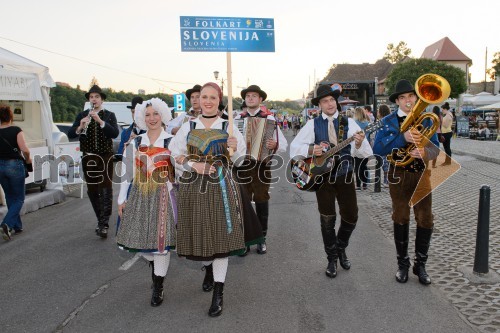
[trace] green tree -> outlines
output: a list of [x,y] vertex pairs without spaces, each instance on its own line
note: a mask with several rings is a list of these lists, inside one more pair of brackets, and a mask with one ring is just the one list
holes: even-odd
[[89,86],[89,90],[92,86],[96,85],[99,85],[98,81],[95,76],[94,76],[91,81]]
[[493,66],[487,70],[487,72],[490,76],[490,79],[493,80],[500,76],[500,52],[495,52],[494,54],[494,58],[492,61]]
[[451,89],[450,98],[456,98],[461,94],[465,92],[467,88],[466,79],[466,73],[461,69],[451,65],[433,60],[424,58],[417,59],[413,59],[396,64],[388,76],[385,85],[387,92],[389,95],[394,92],[396,83],[401,79],[406,79],[413,83],[423,74],[430,73],[441,75],[449,82]]
[[398,45],[394,46],[394,44],[392,43],[388,44],[386,53],[385,53],[383,58],[390,62],[390,63],[394,64],[399,62],[411,54],[411,49],[409,49],[405,41],[400,41]]

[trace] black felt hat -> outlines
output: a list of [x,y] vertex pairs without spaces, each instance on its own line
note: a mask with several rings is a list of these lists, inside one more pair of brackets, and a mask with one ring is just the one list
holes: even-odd
[[399,95],[406,93],[412,92],[416,94],[415,90],[413,86],[408,80],[403,79],[401,80],[400,80],[396,83],[395,92],[393,93],[389,96],[389,100],[394,103],[396,103],[395,102]]
[[91,93],[98,93],[104,101],[106,98],[106,94],[102,92],[102,90],[99,86],[95,85],[93,85],[90,89],[85,95],[86,99],[88,100]]
[[135,109],[135,108],[137,104],[142,104],[143,102],[143,98],[138,96],[135,97],[134,96],[131,102],[131,106],[127,106],[127,108],[131,109]]
[[190,100],[190,98],[192,94],[192,93],[196,92],[200,92],[202,87],[200,87],[202,86],[197,84],[192,88],[187,90],[185,94],[186,94],[187,99]]
[[312,99],[311,100],[312,104],[317,106],[318,105],[320,100],[325,97],[330,96],[334,97],[337,103],[337,107],[340,112],[339,102],[338,104],[338,98],[340,95],[340,90],[332,90],[332,86],[324,84],[319,86],[316,93],[317,96]]
[[262,99],[262,101],[265,101],[267,97],[267,93],[260,89],[260,87],[256,85],[250,85],[249,87],[241,91],[241,96],[243,100],[244,100],[247,93],[250,92],[257,92]]

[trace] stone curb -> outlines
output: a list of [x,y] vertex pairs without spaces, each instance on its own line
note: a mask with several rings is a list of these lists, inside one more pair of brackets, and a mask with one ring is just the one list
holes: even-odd
[[482,155],[472,153],[458,150],[457,149],[453,149],[452,152],[454,154],[461,155],[465,155],[470,156],[482,161],[491,162],[491,163],[500,164],[500,158],[498,158]]

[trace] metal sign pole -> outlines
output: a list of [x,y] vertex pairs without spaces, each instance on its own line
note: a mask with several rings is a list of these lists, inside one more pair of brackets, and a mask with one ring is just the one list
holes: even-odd
[[[231,56],[231,52],[226,52],[227,68],[227,75],[228,97],[228,109],[227,107],[228,117],[229,126],[228,130],[229,136],[233,136],[233,114],[232,93],[232,73]],[[232,156],[234,152],[230,147],[229,151],[229,155]]]

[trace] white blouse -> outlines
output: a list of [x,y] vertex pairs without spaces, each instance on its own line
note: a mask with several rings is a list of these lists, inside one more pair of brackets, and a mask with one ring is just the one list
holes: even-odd
[[[136,150],[134,144],[134,140],[132,140],[123,153],[123,158],[122,169],[121,174],[126,176],[122,176],[122,181],[120,185],[120,191],[118,197],[118,205],[120,205],[126,201],[127,195],[131,180],[135,171],[135,165],[134,161]],[[153,146],[163,148],[164,146],[164,140],[174,136],[169,134],[164,131],[163,130],[158,138],[154,143]],[[149,146],[151,145],[147,132],[140,135],[138,135],[142,137],[140,145],[144,145]],[[127,157],[127,152],[129,155],[131,151],[132,153],[130,158]],[[169,151],[172,143],[173,138],[169,146]]]

